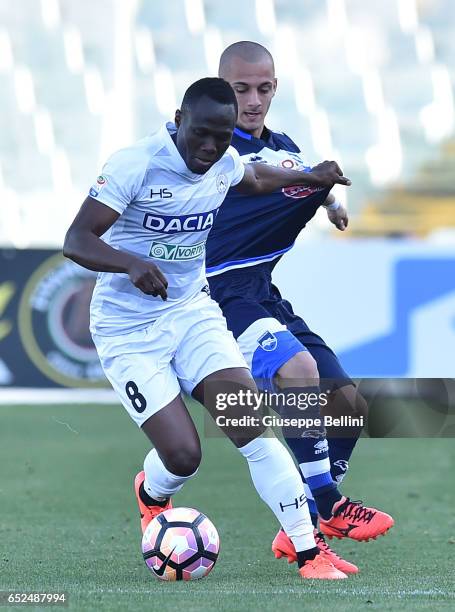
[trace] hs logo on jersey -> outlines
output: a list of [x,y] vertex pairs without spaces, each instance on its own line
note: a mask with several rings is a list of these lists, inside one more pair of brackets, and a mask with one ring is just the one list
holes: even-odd
[[151,199],[152,198],[156,196],[162,199],[165,199],[172,198],[173,195],[171,191],[167,188],[161,188],[157,190],[154,191],[152,187],[150,194]]

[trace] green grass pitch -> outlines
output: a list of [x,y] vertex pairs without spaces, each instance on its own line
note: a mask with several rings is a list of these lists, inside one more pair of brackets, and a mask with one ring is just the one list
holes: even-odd
[[[360,566],[361,573],[342,582],[303,582],[299,577],[295,566],[273,558],[269,546],[278,527],[275,518],[259,499],[251,485],[246,464],[229,442],[222,439],[203,439],[204,459],[198,476],[176,497],[176,504],[196,507],[210,517],[219,530],[222,546],[218,563],[209,577],[193,583],[162,583],[152,577],[141,558],[139,520],[131,484],[148,447],[146,439],[119,406],[0,406],[0,589],[27,591],[68,591],[70,610],[142,611],[260,610],[426,610],[455,609],[454,585],[455,581],[454,440],[360,440],[342,491],[391,512],[397,523],[386,537],[367,543],[333,540],[335,549]],[[200,423],[202,408],[191,408]]]

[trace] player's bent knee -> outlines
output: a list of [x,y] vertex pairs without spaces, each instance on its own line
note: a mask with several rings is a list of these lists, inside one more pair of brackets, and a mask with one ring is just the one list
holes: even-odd
[[324,413],[334,416],[346,415],[368,417],[368,404],[364,397],[359,393],[357,388],[353,385],[347,385],[337,389],[330,394],[329,401],[326,406]]
[[163,461],[167,469],[173,474],[180,476],[190,476],[196,472],[201,462],[201,450],[195,447],[196,448],[176,449],[172,454],[172,456],[167,458]]
[[316,361],[308,351],[302,351],[297,353],[281,366],[277,372],[277,382],[280,384],[288,380],[303,380],[308,381],[308,384],[315,385],[319,384],[319,374]]

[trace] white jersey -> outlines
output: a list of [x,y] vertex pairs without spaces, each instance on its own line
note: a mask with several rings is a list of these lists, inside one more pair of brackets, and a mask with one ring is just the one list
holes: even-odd
[[129,252],[146,261],[153,261],[165,275],[169,284],[167,300],[144,294],[132,284],[127,274],[99,272],[91,304],[91,332],[101,335],[119,335],[147,325],[175,306],[188,302],[203,289],[207,282],[205,275],[205,242],[228,189],[241,181],[244,175],[244,167],[236,150],[231,146],[219,161],[212,166],[207,173],[200,175],[190,171],[180,155],[169,133],[173,126],[169,123],[154,134],[125,149],[120,150],[109,158],[96,182],[90,190],[90,196],[118,212],[120,216],[103,238],[111,247]]

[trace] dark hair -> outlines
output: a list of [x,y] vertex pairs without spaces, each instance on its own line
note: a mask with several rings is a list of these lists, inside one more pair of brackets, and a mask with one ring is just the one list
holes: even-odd
[[182,110],[189,109],[203,97],[208,97],[209,99],[219,103],[234,106],[236,117],[238,110],[238,105],[234,91],[228,82],[221,78],[215,77],[206,77],[194,82],[186,91],[183,98],[181,108]]
[[219,69],[218,74],[224,74],[228,69],[231,62],[236,56],[249,63],[257,63],[267,58],[271,63],[274,72],[274,62],[271,53],[263,46],[258,43],[250,41],[238,41],[227,47],[220,56]]

